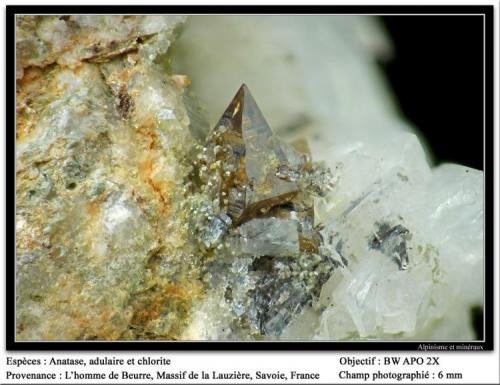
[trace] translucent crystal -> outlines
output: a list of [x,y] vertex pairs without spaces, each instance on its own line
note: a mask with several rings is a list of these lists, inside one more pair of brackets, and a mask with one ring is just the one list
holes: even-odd
[[242,85],[210,135],[206,147],[216,155],[211,159],[213,164],[219,159],[223,165],[219,170],[222,178],[222,191],[224,196],[230,196],[227,200],[221,199],[221,211],[226,212],[230,215],[235,223],[239,223],[258,212],[289,201],[300,190],[291,178],[280,177],[279,171],[291,165],[297,168],[295,175],[300,171],[300,162],[301,156],[292,149],[284,146],[273,134],[246,85]]
[[253,219],[241,225],[238,229],[238,234],[237,243],[240,248],[240,252],[244,254],[250,254],[256,256],[263,256],[268,255],[281,257],[296,256],[300,253],[297,227],[298,223],[294,220],[285,220],[272,218],[265,218]]

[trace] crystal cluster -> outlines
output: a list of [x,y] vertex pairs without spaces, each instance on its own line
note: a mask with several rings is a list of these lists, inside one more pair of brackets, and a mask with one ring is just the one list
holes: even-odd
[[[207,274],[214,277],[214,271],[223,271],[225,275],[214,281],[213,289],[223,282],[225,299],[236,315],[232,321],[239,324],[232,332],[244,325],[254,333],[266,336],[279,336],[292,317],[317,296],[321,286],[329,276],[334,266],[333,262],[319,255],[320,235],[314,227],[313,196],[323,196],[331,185],[331,176],[328,169],[311,161],[309,152],[304,142],[298,141],[294,147],[281,141],[273,134],[246,85],[242,85],[226,110],[209,135],[199,157],[198,185],[211,204],[193,210],[205,213],[194,223],[198,226],[195,234],[206,254],[210,268]],[[243,275],[247,275],[252,282],[237,299],[233,294]],[[234,264],[243,260],[247,262],[235,271]]]

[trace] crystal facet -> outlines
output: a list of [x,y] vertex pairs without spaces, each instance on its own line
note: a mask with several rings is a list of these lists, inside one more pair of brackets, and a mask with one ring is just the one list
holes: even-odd
[[215,161],[221,160],[224,166],[219,169],[222,182],[220,205],[221,210],[227,213],[235,223],[241,223],[244,219],[277,205],[285,203],[298,193],[299,189],[293,178],[284,177],[280,174],[280,170],[286,170],[289,166],[289,159],[293,158],[294,174],[297,178],[302,165],[296,160],[302,158],[292,148],[285,148],[273,134],[246,85],[242,85],[210,135],[207,144],[208,151],[215,154]]

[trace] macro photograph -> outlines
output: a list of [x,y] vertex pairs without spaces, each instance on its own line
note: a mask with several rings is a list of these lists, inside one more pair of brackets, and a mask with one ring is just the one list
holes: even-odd
[[14,337],[16,342],[65,341],[164,341],[311,342],[477,341],[484,339],[485,273],[485,255],[484,97],[483,19],[479,16],[308,14],[63,14],[27,14],[15,14],[15,180]]

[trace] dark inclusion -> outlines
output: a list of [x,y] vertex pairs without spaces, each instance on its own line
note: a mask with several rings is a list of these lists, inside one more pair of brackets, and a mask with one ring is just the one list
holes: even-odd
[[324,196],[332,186],[330,169],[312,162],[305,141],[298,142],[293,146],[282,142],[273,134],[247,87],[242,85],[217,124],[208,136],[199,168],[209,171],[200,175],[200,182],[206,186],[205,192],[211,200],[219,203],[199,236],[200,246],[211,260],[206,266],[212,277],[212,285],[226,281],[225,300],[236,306],[232,295],[241,278],[230,269],[231,262],[244,255],[252,260],[246,272],[255,278],[255,287],[247,292],[244,314],[240,316],[240,324],[246,324],[263,335],[279,336],[294,317],[307,305],[320,296],[321,288],[330,276],[335,266],[332,260],[320,254],[320,236],[314,225],[313,196]]
[[381,223],[376,223],[377,230],[372,238],[369,239],[368,246],[372,249],[378,250],[390,257],[398,266],[400,270],[405,270],[409,263],[409,259],[407,251],[407,241],[411,239],[411,235],[408,229],[399,224],[394,226],[386,222]]

